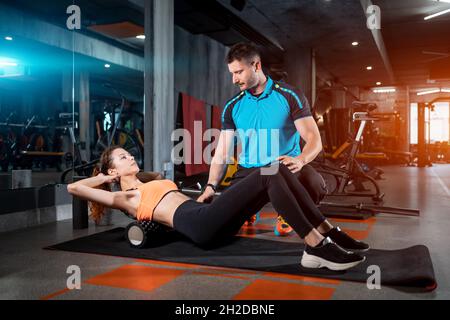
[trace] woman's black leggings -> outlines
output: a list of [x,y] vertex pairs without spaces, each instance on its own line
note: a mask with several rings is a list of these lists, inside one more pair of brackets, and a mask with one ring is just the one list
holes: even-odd
[[175,212],[173,221],[174,229],[189,238],[200,246],[207,246],[236,234],[247,219],[255,213],[255,204],[260,203],[261,197],[268,197],[274,208],[289,224],[302,239],[315,227],[316,228],[326,220],[316,206],[304,187],[285,165],[281,164],[276,174],[268,175],[261,175],[261,169],[256,170],[240,181],[230,187],[210,204],[201,203],[191,200],[180,205]]

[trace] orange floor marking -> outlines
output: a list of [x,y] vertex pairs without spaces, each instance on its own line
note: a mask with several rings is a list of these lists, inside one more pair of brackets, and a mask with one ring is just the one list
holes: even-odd
[[340,228],[345,232],[351,237],[358,240],[362,240],[367,238],[372,229],[372,228],[376,221],[376,218],[373,217],[365,220],[359,220],[337,219],[329,219],[333,222],[346,222],[362,224],[368,225],[366,230],[354,230],[350,228]]
[[345,228],[342,228],[342,232],[343,231],[348,234],[348,235],[354,239],[359,240],[363,240],[367,238],[369,234],[370,229],[361,231],[359,230],[353,230]]
[[217,273],[211,273],[200,271],[195,271],[191,273],[195,275],[216,276],[217,277],[231,278],[235,279],[248,280],[248,278],[241,276],[230,275]]
[[347,223],[345,222],[354,223],[361,223],[368,224],[370,225],[375,223],[376,222],[376,218],[374,217],[370,217],[370,218],[362,220],[357,219],[353,219],[335,218],[330,218],[329,220],[333,222],[342,223]]
[[162,261],[156,260],[142,259],[138,259],[133,262],[148,264],[154,264],[168,266],[180,267],[187,268],[197,268],[201,265],[194,264],[190,264],[173,262]]
[[274,229],[274,225],[276,224],[264,224],[256,222],[254,225],[250,226],[244,226],[240,229],[243,230],[249,230],[253,229],[264,230],[268,230],[272,231]]
[[239,236],[241,237],[252,238],[256,238],[254,237],[258,234],[254,233],[256,234],[241,233],[243,234],[240,233]]
[[187,271],[144,266],[126,265],[117,269],[94,277],[85,282],[89,284],[114,287],[122,288],[145,291],[151,291],[173,280]]
[[264,280],[255,280],[233,298],[236,300],[329,300],[332,296],[335,290],[334,288],[329,288],[289,283]]
[[232,273],[243,274],[256,275],[260,273],[256,271],[250,271],[246,269],[245,270],[241,269],[234,269],[223,267],[217,267],[203,266],[199,269],[201,270],[210,271],[216,271],[224,273]]
[[57,296],[61,295],[70,291],[68,288],[65,288],[65,289],[55,292],[46,296],[40,298],[40,300],[48,300],[52,299]]
[[268,272],[263,274],[263,276],[270,277],[282,278],[284,279],[299,280],[303,281],[320,283],[327,284],[338,285],[342,282],[339,280],[314,277],[298,275],[285,274],[281,273]]
[[278,214],[277,212],[261,212],[260,215],[260,219],[266,219],[273,218],[277,218]]

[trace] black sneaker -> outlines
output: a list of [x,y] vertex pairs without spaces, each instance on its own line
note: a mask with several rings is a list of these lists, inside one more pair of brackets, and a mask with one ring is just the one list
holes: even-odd
[[344,232],[338,227],[336,227],[324,234],[322,235],[325,237],[329,237],[338,245],[344,249],[351,251],[365,252],[369,250],[370,246],[362,241],[356,240],[352,238]]
[[331,270],[340,271],[349,269],[365,261],[365,257],[359,255],[359,254],[344,250],[333,242],[328,236],[316,247],[311,247],[305,244],[305,249],[301,261],[301,265],[306,268],[320,268],[325,267]]

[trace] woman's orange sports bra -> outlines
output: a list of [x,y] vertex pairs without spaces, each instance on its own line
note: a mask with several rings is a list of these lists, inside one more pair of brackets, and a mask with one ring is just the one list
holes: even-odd
[[152,220],[153,213],[155,209],[162,199],[169,193],[174,191],[178,191],[178,187],[173,181],[169,180],[154,180],[139,186],[138,189],[141,195],[141,199],[138,207],[136,217],[138,221],[145,220]]

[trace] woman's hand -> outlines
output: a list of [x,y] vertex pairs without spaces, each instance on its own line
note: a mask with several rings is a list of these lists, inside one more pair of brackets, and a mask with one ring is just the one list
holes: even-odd
[[119,182],[120,177],[121,176],[117,174],[113,175],[106,175],[102,173],[100,173],[95,176],[83,179],[76,182],[74,182],[68,185],[68,192],[74,195],[80,195],[80,188],[78,187],[86,187],[90,188],[89,190],[93,191],[92,187],[93,188],[97,188],[99,186],[103,184],[108,184],[116,182]]
[[119,182],[120,176],[119,174],[111,175],[106,175],[102,173],[98,174],[97,177],[100,177],[103,181],[103,183],[107,184],[111,183],[115,183]]

